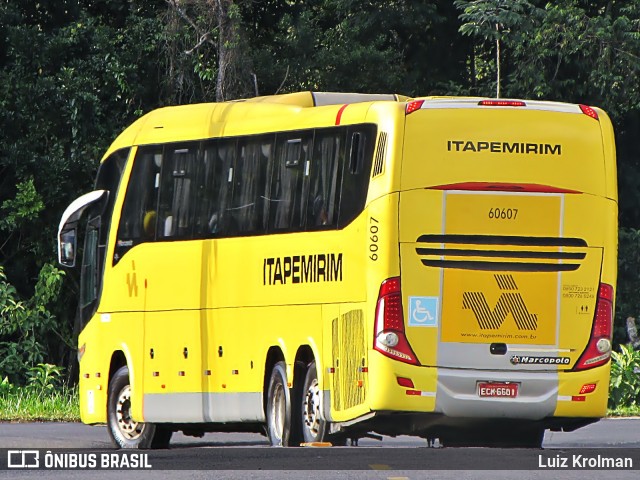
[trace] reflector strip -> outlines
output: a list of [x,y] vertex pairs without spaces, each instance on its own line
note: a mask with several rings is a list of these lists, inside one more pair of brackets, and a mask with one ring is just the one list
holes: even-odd
[[567,401],[578,402],[582,402],[586,401],[586,397],[584,396],[559,396],[557,397],[558,401]]
[[413,396],[434,397],[436,397],[436,392],[431,392],[415,390],[407,390],[405,395]]

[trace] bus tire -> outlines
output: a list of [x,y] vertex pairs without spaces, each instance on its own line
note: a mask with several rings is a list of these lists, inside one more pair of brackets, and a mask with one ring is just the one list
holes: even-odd
[[275,364],[271,372],[267,393],[266,413],[267,425],[267,435],[272,446],[280,447],[290,445],[292,426],[292,412],[291,393],[287,383],[286,366],[284,362],[280,361]]
[[300,414],[302,421],[303,442],[324,442],[327,434],[327,423],[324,419],[322,414],[321,393],[317,377],[316,363],[312,362],[307,369],[302,394],[302,398]]
[[110,379],[108,392],[107,415],[108,432],[115,446],[119,448],[129,449],[167,448],[173,431],[151,423],[135,422],[131,417],[131,413],[129,371],[127,366],[122,366]]

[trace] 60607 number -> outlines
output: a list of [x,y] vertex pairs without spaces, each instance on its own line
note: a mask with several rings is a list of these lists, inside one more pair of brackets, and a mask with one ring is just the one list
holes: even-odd
[[517,217],[518,209],[512,208],[502,208],[499,207],[495,208],[490,208],[487,216],[491,219],[508,220],[515,220]]

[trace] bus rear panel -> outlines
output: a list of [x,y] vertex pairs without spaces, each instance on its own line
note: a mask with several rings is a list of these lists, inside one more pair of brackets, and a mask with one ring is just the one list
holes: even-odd
[[478,100],[425,99],[407,104],[402,159],[393,172],[399,176],[399,234],[400,276],[392,279],[403,318],[393,320],[395,310],[384,311],[386,286],[381,287],[374,339],[373,364],[386,373],[377,385],[392,384],[393,388],[373,388],[375,411],[435,412],[442,415],[407,420],[416,431],[448,432],[464,418],[467,425],[497,425],[517,419],[539,434],[545,428],[571,429],[606,415],[616,264],[617,200],[614,150],[610,123],[604,112],[581,106],[540,102],[484,103]]

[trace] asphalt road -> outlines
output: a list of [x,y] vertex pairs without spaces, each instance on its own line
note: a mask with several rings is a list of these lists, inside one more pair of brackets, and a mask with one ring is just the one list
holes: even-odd
[[[427,448],[425,440],[409,437],[385,438],[381,440],[361,439],[358,447],[270,449],[263,436],[250,434],[208,434],[199,439],[175,434],[168,450],[145,452],[145,460],[152,470],[124,468],[119,470],[78,469],[46,470],[6,469],[9,450],[37,450],[42,464],[47,450],[57,457],[58,462],[71,462],[70,455],[90,465],[91,455],[96,466],[109,455],[121,456],[123,452],[114,450],[109,440],[105,427],[93,427],[70,423],[32,423],[22,424],[0,423],[0,478],[58,478],[62,479],[111,478],[140,478],[158,480],[167,478],[266,479],[295,478],[331,479],[335,478],[400,480],[409,479],[519,479],[640,479],[640,419],[607,419],[571,433],[546,432],[542,450],[467,448]],[[579,461],[597,462],[597,456],[616,459],[632,458],[633,470],[615,470],[604,464],[605,469],[576,468],[575,455]],[[127,462],[129,467],[135,462],[130,455]]]

